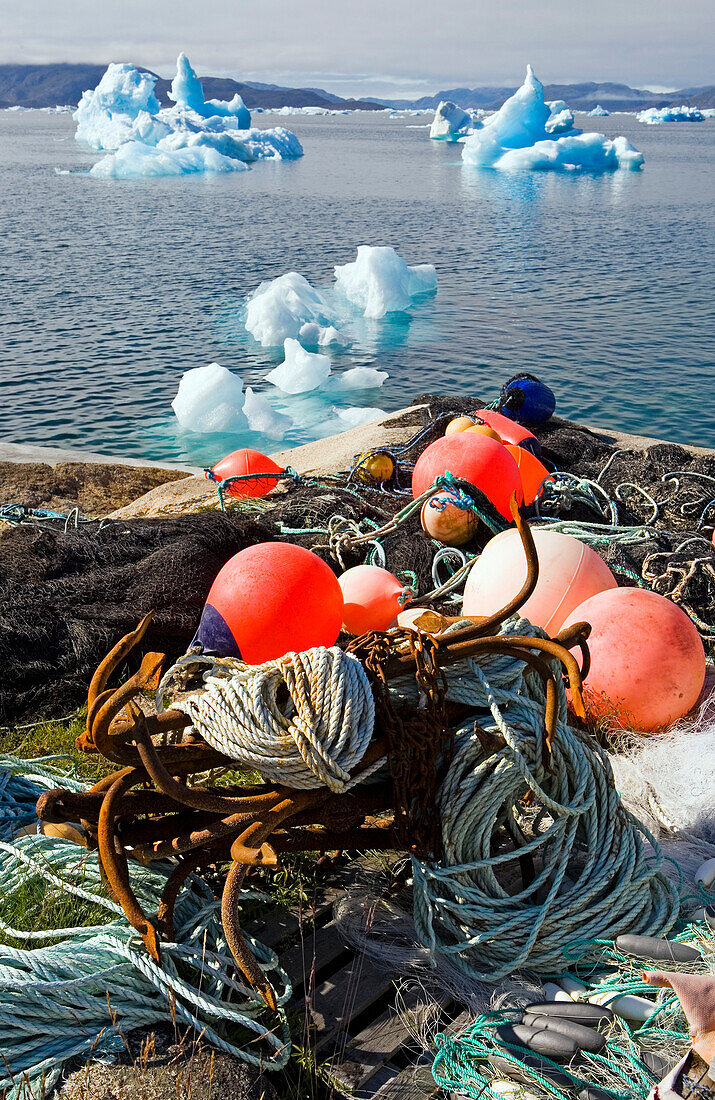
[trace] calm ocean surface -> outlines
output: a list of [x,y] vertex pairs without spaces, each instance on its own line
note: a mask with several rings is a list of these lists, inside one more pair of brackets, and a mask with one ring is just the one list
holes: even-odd
[[[333,265],[353,260],[357,244],[392,244],[409,263],[430,262],[438,267],[439,293],[407,316],[361,325],[359,343],[335,355],[336,367],[374,365],[390,373],[382,389],[351,394],[347,403],[397,408],[422,392],[468,392],[492,401],[506,377],[522,369],[536,373],[556,391],[559,413],[585,421],[715,448],[715,281],[713,277],[715,122],[647,127],[624,115],[576,122],[609,135],[624,133],[647,157],[643,172],[580,177],[537,173],[513,175],[462,167],[459,147],[429,141],[423,118],[358,115],[327,117],[254,117],[260,127],[281,123],[298,133],[306,153],[301,161],[255,164],[250,172],[229,175],[112,182],[54,171],[88,167],[97,159],[75,143],[71,116],[0,112],[0,439],[202,464],[241,444],[279,449],[257,436],[202,436],[180,430],[169,406],[183,371],[216,361],[277,396],[261,379],[279,359],[248,338],[239,321],[240,301],[261,282],[295,268],[319,288],[331,284]],[[283,447],[312,437],[304,427],[287,434]]]

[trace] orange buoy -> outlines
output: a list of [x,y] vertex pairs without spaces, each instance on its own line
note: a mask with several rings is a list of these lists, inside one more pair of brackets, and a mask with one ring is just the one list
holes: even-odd
[[474,425],[465,429],[466,432],[484,435],[501,442],[501,438],[497,432],[487,424],[474,424]]
[[343,625],[345,630],[354,635],[360,635],[371,630],[386,630],[404,607],[406,600],[399,598],[409,595],[405,585],[386,569],[372,565],[360,565],[347,570],[338,579],[343,598]]
[[212,584],[194,642],[208,655],[241,657],[248,664],[259,664],[293,651],[303,651],[316,646],[333,646],[340,631],[343,612],[341,588],[332,570],[314,553],[298,545],[275,542],[250,546],[232,557],[222,568]]
[[273,478],[251,478],[244,481],[233,482],[226,487],[225,492],[234,497],[262,497],[272,490],[286,472],[266,455],[248,448],[241,448],[226,456],[205,474],[212,480],[220,481],[233,477],[264,473],[279,475]]
[[440,491],[436,493],[425,502],[421,511],[421,524],[427,534],[448,546],[460,546],[470,541],[476,532],[479,521],[475,512],[471,508],[463,509],[456,504],[452,494]]
[[445,432],[445,436],[457,433],[460,433],[471,427],[475,426],[475,422],[474,418],[467,416],[460,416],[451,420],[447,425]]
[[511,520],[509,501],[514,492],[520,505],[523,498],[521,479],[515,461],[502,444],[485,436],[463,432],[438,439],[427,447],[418,460],[414,468],[412,480],[412,492],[415,499],[430,488],[438,476],[444,475],[448,471],[455,477],[463,479],[476,487],[487,497],[502,516]]
[[550,472],[533,453],[519,446],[506,444],[505,448],[514,458],[520,473],[524,496],[524,505],[531,505],[538,494],[544,480],[550,476]]
[[503,443],[522,446],[538,455],[540,451],[540,445],[536,436],[525,427],[501,413],[487,409],[477,409],[474,414],[475,418],[481,420],[497,432]]
[[[560,631],[565,620],[576,607],[589,597],[608,589],[615,589],[617,582],[603,560],[590,548],[572,536],[543,529],[531,529],[539,561],[539,576],[535,590],[520,610],[520,614],[553,635]],[[527,578],[527,564],[519,533],[513,528],[497,535],[490,540],[469,574],[465,585],[462,610],[467,616],[488,616],[497,612],[518,594]]]
[[704,683],[706,664],[703,644],[693,623],[675,603],[652,591],[632,588],[619,588],[594,595],[576,607],[564,622],[564,627],[585,620],[592,628],[588,641],[591,663],[584,685],[584,702],[591,718],[612,718],[618,726],[648,732],[662,729],[683,717],[695,706]]

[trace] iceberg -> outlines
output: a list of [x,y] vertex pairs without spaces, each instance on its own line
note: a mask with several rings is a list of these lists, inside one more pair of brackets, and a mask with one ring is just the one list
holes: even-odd
[[659,125],[666,122],[703,122],[706,116],[701,110],[685,105],[660,108],[650,108],[637,113],[636,117],[637,121],[650,125]]
[[455,141],[474,127],[482,124],[472,119],[471,115],[451,101],[441,101],[436,110],[430,129],[430,138],[434,140],[442,140]]
[[191,431],[203,433],[216,432],[238,432],[248,428],[248,421],[243,410],[244,402],[243,385],[240,377],[216,363],[192,369],[184,373],[180,381],[178,391],[171,405],[181,426]]
[[265,130],[251,127],[251,116],[239,95],[229,101],[205,100],[200,81],[183,53],[179,56],[170,94],[175,106],[161,109],[154,92],[156,77],[126,64],[111,64],[94,90],[85,92],[73,117],[77,123],[76,137],[95,150],[114,154],[98,162],[90,172],[93,176],[121,178],[206,172],[242,171],[245,165],[264,159],[294,159],[304,155],[301,143],[295,134],[281,127]]
[[345,371],[331,379],[332,389],[343,390],[368,389],[379,388],[389,376],[387,372],[368,367],[355,367]]
[[279,441],[283,439],[287,431],[294,425],[290,417],[276,411],[264,395],[254,391],[251,387],[246,386],[245,397],[243,411],[251,431],[259,432],[271,439]]
[[547,105],[550,109],[550,115],[547,120],[545,128],[547,133],[552,135],[568,132],[573,130],[574,116],[567,104],[562,100],[547,102]]
[[544,100],[543,88],[529,64],[524,83],[502,106],[497,112],[486,120],[482,129],[475,131],[464,140],[462,151],[463,163],[502,170],[546,170],[603,172],[621,168],[635,170],[642,167],[645,158],[623,136],[610,140],[601,134],[573,132],[553,138],[546,129],[552,113]]
[[599,104],[598,104],[588,113],[589,117],[609,117],[610,113],[608,110]]
[[357,249],[357,257],[355,261],[334,268],[338,288],[351,302],[362,310],[366,318],[379,319],[392,312],[403,312],[409,309],[415,298],[437,292],[437,277],[435,267],[429,263],[409,267],[392,247],[360,245]]
[[324,354],[307,352],[296,339],[288,338],[284,341],[284,361],[265,376],[266,380],[287,394],[298,394],[308,392],[322,386],[331,374],[331,362],[329,357]]
[[282,347],[287,339],[300,340],[308,346],[321,346],[332,343],[345,344],[347,340],[334,325],[337,319],[324,297],[299,273],[290,271],[272,280],[262,282],[247,300],[245,328],[263,347]]
[[236,117],[238,129],[249,129],[251,124],[251,116],[240,95],[236,94],[230,102],[215,100],[205,101],[202,85],[186,56],[182,51],[177,60],[177,71],[172,83],[169,98],[179,107],[185,108],[203,117]]

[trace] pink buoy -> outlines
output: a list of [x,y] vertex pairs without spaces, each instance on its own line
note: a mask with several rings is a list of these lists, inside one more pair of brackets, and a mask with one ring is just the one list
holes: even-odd
[[592,663],[584,684],[584,700],[589,717],[613,719],[619,727],[651,732],[664,728],[686,715],[696,704],[704,683],[706,668],[704,646],[693,623],[679,607],[659,594],[643,589],[619,588],[595,594],[575,608],[564,622],[564,627],[585,620],[592,628],[588,643]]
[[[591,596],[608,589],[615,589],[617,583],[607,566],[593,550],[572,536],[543,529],[531,529],[539,561],[539,576],[535,590],[520,610],[520,614],[553,636],[558,633],[573,609]],[[519,593],[527,577],[527,563],[518,530],[510,529],[492,538],[469,573],[465,586],[462,611],[467,616],[489,616],[497,612]]]
[[498,433],[503,443],[508,444],[525,446],[537,454],[541,451],[537,437],[527,428],[501,413],[487,409],[477,409],[473,415],[484,422]]
[[278,475],[274,477],[260,478],[253,476],[244,481],[236,481],[229,484],[224,491],[230,495],[236,497],[262,497],[272,490],[281,478],[285,475],[285,471],[266,455],[248,448],[241,448],[226,456],[205,474],[213,480],[220,481],[233,477],[242,477],[264,473]]
[[218,573],[210,590],[194,642],[208,655],[240,657],[249,664],[258,664],[281,656],[290,651],[300,652],[316,646],[331,647],[337,639],[342,622],[343,606],[342,592],[335,574],[316,554],[298,545],[275,542],[250,546],[232,557]]
[[434,483],[435,479],[449,471],[454,477],[463,479],[478,488],[490,501],[501,515],[511,521],[510,501],[512,494],[516,494],[518,504],[522,503],[523,497],[521,480],[516,463],[501,443],[486,436],[469,432],[461,432],[438,439],[427,447],[418,460],[413,470],[412,492],[415,499],[423,494]]
[[452,495],[447,492],[437,492],[422,505],[421,516],[422,529],[433,538],[449,546],[461,546],[473,539],[479,524],[479,520],[475,512],[469,508],[462,508],[454,503]]
[[343,597],[343,625],[345,630],[357,636],[371,630],[386,630],[395,619],[405,604],[409,591],[401,581],[387,570],[374,565],[360,565],[347,570],[338,579]]

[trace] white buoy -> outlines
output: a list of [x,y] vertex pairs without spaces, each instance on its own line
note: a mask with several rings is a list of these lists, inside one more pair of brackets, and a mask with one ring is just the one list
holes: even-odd
[[695,877],[695,881],[697,885],[702,886],[705,890],[709,890],[715,883],[715,858],[711,858],[703,863],[696,872]]
[[592,995],[588,999],[590,1003],[608,1007],[617,1015],[628,1020],[642,1023],[646,1021],[656,1009],[655,1003],[645,998],[634,995],[624,995],[614,999],[611,992]]

